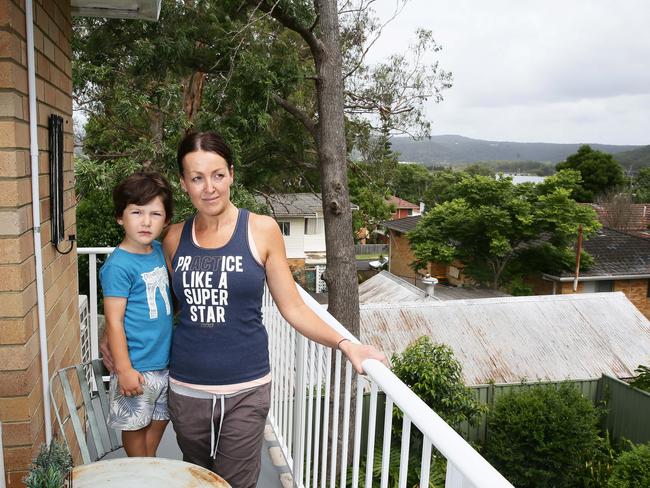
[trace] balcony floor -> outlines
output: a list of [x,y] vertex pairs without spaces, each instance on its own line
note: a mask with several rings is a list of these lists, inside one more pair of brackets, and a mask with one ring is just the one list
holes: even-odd
[[[266,438],[264,444],[262,451],[262,467],[257,486],[259,488],[282,488],[283,485],[280,480],[280,474],[289,472],[288,467],[275,466],[272,461],[269,452],[271,444]],[[158,450],[158,457],[182,460],[182,454],[177,444],[174,431],[171,422],[167,427]],[[105,456],[103,459],[118,458],[126,456],[124,449],[120,449]]]

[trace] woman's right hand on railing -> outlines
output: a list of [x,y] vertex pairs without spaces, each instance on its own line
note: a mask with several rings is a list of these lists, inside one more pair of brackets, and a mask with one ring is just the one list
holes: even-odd
[[114,364],[113,359],[108,342],[108,338],[105,332],[100,339],[99,344],[99,349],[101,353],[102,359],[105,366],[110,373],[114,372]]

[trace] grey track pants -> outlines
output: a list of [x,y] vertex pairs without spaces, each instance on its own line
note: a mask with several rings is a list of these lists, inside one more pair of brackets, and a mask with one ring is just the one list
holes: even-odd
[[[169,389],[169,411],[179,446],[183,454],[183,460],[209,469],[223,478],[234,488],[255,488],[261,468],[261,452],[265,422],[270,405],[271,383],[237,395],[224,398],[223,403],[206,398],[196,398],[182,395]],[[211,455],[211,442],[214,442],[214,432],[221,423],[215,459]],[[221,422],[221,404],[225,405],[222,424]]]

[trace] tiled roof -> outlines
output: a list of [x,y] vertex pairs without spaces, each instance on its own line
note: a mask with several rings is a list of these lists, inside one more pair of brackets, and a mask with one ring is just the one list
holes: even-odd
[[[257,201],[270,207],[274,217],[287,217],[314,216],[317,214],[322,215],[322,200],[321,195],[312,193],[290,193],[286,194],[255,195]],[[350,206],[351,210],[358,210],[359,206],[352,204]]]
[[[580,276],[585,277],[635,275],[650,275],[650,239],[646,239],[603,227],[597,235],[584,242],[584,249],[594,258],[594,264],[590,269],[581,271]],[[572,273],[564,273],[568,276]]]
[[391,220],[382,222],[382,225],[389,229],[404,233],[408,232],[414,229],[421,217],[419,214],[415,216],[410,216],[399,219]]
[[291,194],[273,194],[260,196],[256,196],[256,200],[261,203],[269,206],[274,216],[296,216],[313,215],[317,213],[322,213],[322,203],[321,196],[313,193],[293,193]]
[[416,204],[410,202],[393,195],[387,199],[389,204],[393,204],[398,209],[415,209],[419,210],[420,206]]
[[588,204],[596,211],[599,220],[605,227],[612,228],[626,232],[634,232],[635,234],[647,231],[650,226],[650,204],[626,204],[619,208],[614,205],[610,206],[592,203]]

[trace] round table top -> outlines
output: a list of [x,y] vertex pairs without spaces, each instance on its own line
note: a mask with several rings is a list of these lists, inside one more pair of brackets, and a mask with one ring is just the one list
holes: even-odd
[[75,467],[72,474],[74,488],[116,487],[123,488],[140,488],[144,487],[173,488],[207,487],[230,488],[229,484],[216,474],[202,467],[182,461],[163,458],[143,457],[131,457],[105,460]]

